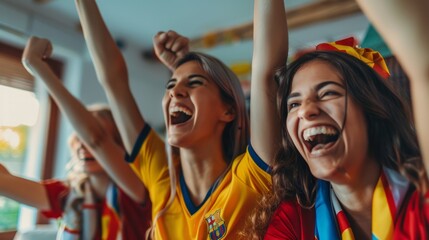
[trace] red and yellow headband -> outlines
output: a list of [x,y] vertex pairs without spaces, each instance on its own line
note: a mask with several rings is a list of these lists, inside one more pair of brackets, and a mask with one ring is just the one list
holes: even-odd
[[372,68],[381,76],[385,79],[389,78],[390,74],[384,59],[379,52],[373,50],[369,48],[361,48],[357,47],[356,40],[352,37],[333,42],[326,43],[322,43],[316,46],[316,50],[327,51],[337,51],[344,52],[357,58],[364,62]]

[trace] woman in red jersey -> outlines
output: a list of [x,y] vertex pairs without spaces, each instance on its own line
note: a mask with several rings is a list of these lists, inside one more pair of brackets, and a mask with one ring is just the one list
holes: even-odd
[[[388,71],[381,56],[374,51],[357,47],[352,39],[318,45],[316,51],[305,54],[277,73],[281,83],[278,95],[278,107],[282,124],[283,146],[273,166],[273,192],[254,218],[254,238],[270,239],[428,239],[429,207],[429,194],[427,189],[429,161],[429,128],[426,123],[429,116],[429,109],[425,106],[429,101],[429,59],[426,50],[429,39],[429,29],[425,26],[429,19],[426,11],[429,7],[428,1],[382,1],[358,0],[360,4],[388,43],[410,77],[414,117],[386,79]],[[285,28],[281,21],[278,28]]]

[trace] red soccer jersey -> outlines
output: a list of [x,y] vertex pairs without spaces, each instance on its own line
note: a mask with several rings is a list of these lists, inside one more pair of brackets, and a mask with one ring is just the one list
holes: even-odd
[[[138,240],[145,239],[145,234],[150,225],[151,215],[151,205],[149,202],[144,206],[137,204],[118,188],[117,201],[117,205],[115,211],[109,207],[105,200],[99,204],[96,205],[97,209],[100,214],[100,220],[105,219],[109,219],[109,221],[102,223],[100,228],[106,228],[96,231],[101,235],[99,239],[110,239],[113,235],[115,240],[118,233],[120,230],[123,239]],[[50,202],[51,210],[41,212],[48,218],[60,218],[64,213],[63,209],[65,200],[70,192],[70,188],[61,181],[55,180],[47,180],[43,182]],[[118,217],[118,212],[120,216]]]
[[[268,228],[264,239],[268,240],[291,239],[312,240],[314,239],[315,219],[315,212],[314,208],[310,209],[304,209],[295,201],[283,201],[275,212]],[[401,240],[405,239],[410,240],[429,239],[429,191],[423,197],[418,191],[412,191],[404,201],[395,220],[394,235],[394,239]]]

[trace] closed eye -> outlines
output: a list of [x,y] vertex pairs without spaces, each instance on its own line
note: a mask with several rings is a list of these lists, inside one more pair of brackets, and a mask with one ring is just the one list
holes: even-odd
[[176,85],[176,81],[174,80],[169,80],[166,85],[165,88],[168,90],[172,89]]
[[342,96],[342,94],[336,91],[328,90],[330,91],[325,91],[320,94],[320,99],[325,100],[333,98],[340,96]]
[[191,87],[195,87],[200,86],[204,84],[203,81],[199,80],[190,80],[188,83],[189,86]]
[[316,86],[316,89],[318,93],[318,98],[322,100],[327,100],[332,99],[338,97],[344,96],[345,90],[344,86],[341,84],[337,82],[330,81],[326,81],[321,83]]
[[300,106],[300,103],[294,102],[290,102],[292,103],[288,103],[288,112],[290,112],[296,108]]
[[324,93],[323,96],[335,95],[339,95],[339,93],[334,91],[328,91]]

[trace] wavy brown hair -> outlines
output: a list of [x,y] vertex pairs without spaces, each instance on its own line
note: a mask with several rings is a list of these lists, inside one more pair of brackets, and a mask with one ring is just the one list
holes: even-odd
[[291,90],[291,84],[295,74],[305,65],[315,60],[327,62],[337,70],[345,84],[347,93],[363,110],[367,125],[368,147],[370,155],[382,165],[398,171],[410,181],[418,190],[423,188],[426,183],[426,175],[421,157],[410,109],[402,100],[389,82],[381,77],[370,67],[358,59],[343,52],[325,51],[313,51],[302,56],[287,67],[283,67],[276,74],[276,78],[281,84],[277,95],[279,116],[281,117],[282,146],[277,155],[273,165],[272,178],[273,182],[272,192],[264,196],[258,209],[256,209],[251,218],[246,235],[256,239],[262,239],[269,224],[272,215],[282,201],[295,200],[304,208],[310,208],[314,206],[316,189],[316,178],[312,175],[308,166],[296,148],[287,130],[286,121],[288,113],[287,108],[287,99]]

